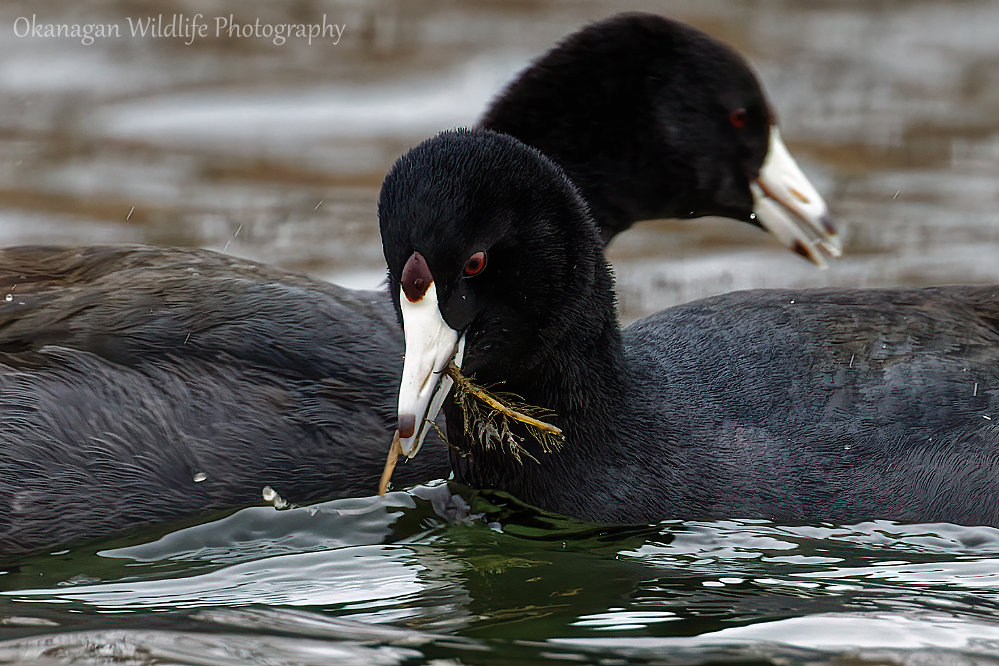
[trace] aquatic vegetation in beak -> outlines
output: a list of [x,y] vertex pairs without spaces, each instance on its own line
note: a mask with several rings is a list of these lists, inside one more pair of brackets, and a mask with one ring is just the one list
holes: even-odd
[[[458,367],[452,362],[445,368],[445,373],[453,382],[454,400],[463,413],[466,432],[475,433],[476,438],[487,448],[494,448],[506,452],[521,463],[524,456],[536,461],[535,456],[522,446],[523,439],[511,430],[511,422],[524,423],[529,433],[541,444],[544,454],[560,449],[565,440],[561,429],[542,420],[556,416],[551,410],[527,404],[512,394],[492,393],[463,375]],[[387,492],[393,471],[403,450],[397,429],[390,447],[379,485],[378,494],[383,495]],[[445,434],[437,431],[442,440],[447,442]]]

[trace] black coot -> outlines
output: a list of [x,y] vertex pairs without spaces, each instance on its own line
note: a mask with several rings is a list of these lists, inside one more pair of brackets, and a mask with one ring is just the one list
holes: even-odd
[[562,446],[546,452],[541,439],[518,424],[480,416],[466,419],[453,392],[444,404],[455,478],[475,487],[501,489],[539,507],[580,518],[611,523],[727,517],[849,522],[873,519],[999,525],[995,479],[999,476],[999,286],[872,290],[768,290],[731,293],[663,311],[620,331],[616,316],[612,279],[598,233],[576,188],[558,165],[507,135],[478,131],[443,133],[398,160],[383,184],[379,210],[384,252],[406,335],[406,357],[398,405],[404,452],[414,452],[419,440],[409,424],[420,421],[431,403],[438,373],[453,354],[464,375],[557,414],[550,420],[566,434]]
[[[353,291],[259,264],[200,250],[170,250],[136,246],[77,248],[26,247],[0,250],[0,553],[9,555],[96,536],[131,527],[259,502],[265,485],[293,503],[371,493],[378,483],[387,439],[395,425],[397,383],[404,350],[387,294]],[[820,262],[822,250],[836,252],[836,238],[825,222],[826,206],[786,153],[758,83],[741,59],[726,47],[681,24],[650,15],[624,15],[583,29],[537,61],[493,103],[482,122],[534,142],[562,161],[587,192],[598,220],[606,220],[606,237],[645,217],[720,214],[765,225],[788,245]],[[449,470],[445,447],[438,445],[396,472],[396,483],[409,484],[446,476]],[[791,215],[774,205],[782,200]]]

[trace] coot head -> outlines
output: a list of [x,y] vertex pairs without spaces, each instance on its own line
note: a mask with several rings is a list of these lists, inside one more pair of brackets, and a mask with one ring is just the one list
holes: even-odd
[[728,46],[687,25],[651,14],[629,13],[588,25],[539,58],[497,97],[481,120],[480,126],[512,135],[558,162],[577,184],[602,228],[605,241],[640,219],[685,218],[716,215],[754,223],[773,233],[781,243],[822,266],[825,255],[839,256],[840,242],[823,199],[797,166],[781,139],[773,109],[748,63]]
[[[391,292],[401,313],[406,341],[406,355],[399,401],[399,416],[404,452],[413,456],[423,436],[419,425],[435,415],[452,383],[441,372],[453,357],[464,373],[489,381],[489,368],[503,368],[504,381],[531,370],[536,359],[557,351],[558,340],[573,332],[573,321],[581,311],[573,296],[591,293],[595,264],[604,262],[599,235],[576,188],[560,168],[542,154],[508,136],[481,130],[444,132],[401,157],[384,181],[379,204],[379,217]],[[610,286],[598,291],[608,303],[589,312],[614,311]]]

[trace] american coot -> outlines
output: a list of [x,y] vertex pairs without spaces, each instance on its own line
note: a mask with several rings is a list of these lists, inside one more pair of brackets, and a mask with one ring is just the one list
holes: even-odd
[[[357,292],[247,261],[198,250],[134,247],[14,248],[0,252],[0,301],[0,553],[9,555],[70,542],[149,523],[259,502],[264,485],[293,502],[372,493],[384,460],[384,440],[395,424],[395,403],[403,350],[389,296],[381,292]],[[561,159],[586,190],[599,220],[607,219],[607,237],[644,217],[716,213],[751,221],[755,197],[761,222],[797,250],[818,260],[822,246],[835,252],[836,240],[825,221],[826,207],[780,143],[766,99],[745,64],[726,47],[681,24],[648,15],[628,15],[586,28],[543,57],[493,103],[482,124],[520,135]],[[444,477],[450,471],[445,448],[437,444],[418,460],[400,467],[395,481],[406,484]],[[782,212],[764,192],[784,202],[793,215]]]
[[455,477],[473,487],[502,489],[531,504],[574,517],[609,523],[730,517],[842,522],[874,519],[999,525],[996,479],[999,475],[999,286],[871,290],[765,290],[733,293],[668,309],[621,330],[616,319],[612,280],[595,226],[571,181],[552,161],[510,137],[485,131],[447,132],[415,148],[396,163],[384,182],[378,210],[384,250],[406,337],[406,357],[399,399],[399,421],[405,453],[414,453],[418,443],[412,424],[423,418],[445,363],[453,354],[464,375],[554,413],[551,422],[563,430],[565,443],[548,449],[523,426],[464,414],[453,394],[443,403]]

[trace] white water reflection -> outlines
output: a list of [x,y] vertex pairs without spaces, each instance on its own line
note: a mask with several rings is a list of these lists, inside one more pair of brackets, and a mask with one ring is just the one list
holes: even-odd
[[874,649],[915,651],[928,648],[959,651],[967,655],[992,656],[999,647],[999,625],[984,621],[976,622],[964,617],[942,614],[841,613],[837,614],[820,614],[730,628],[693,637],[552,638],[551,643],[596,648],[615,648],[636,656],[642,652],[667,649],[757,645],[760,653],[765,653],[765,646],[785,646],[815,650],[856,652]]
[[419,575],[427,569],[418,563],[411,548],[397,545],[371,545],[349,547],[330,551],[296,554],[257,559],[200,575],[159,580],[109,583],[11,591],[1,594],[22,601],[63,603],[74,602],[104,610],[174,609],[261,604],[284,606],[333,606],[359,602],[403,605],[427,586]]
[[294,157],[308,142],[330,138],[389,137],[408,138],[432,134],[446,127],[473,124],[493,96],[531,54],[471,59],[451,69],[417,77],[405,75],[387,81],[371,83],[308,84],[301,87],[268,87],[262,90],[214,91],[156,95],[99,109],[89,124],[97,135],[162,144],[173,147],[186,144],[203,149],[206,145],[232,153],[242,148],[254,152],[265,151]]
[[420,657],[420,653],[414,649],[386,646],[366,646],[347,643],[341,644],[296,636],[291,638],[272,635],[250,635],[239,633],[182,632],[146,630],[110,629],[98,631],[58,633],[0,642],[0,662],[21,664],[86,663],[142,664],[161,663],[213,666],[244,666],[249,663],[271,664],[282,663],[322,666],[333,664],[348,666],[390,666]]

